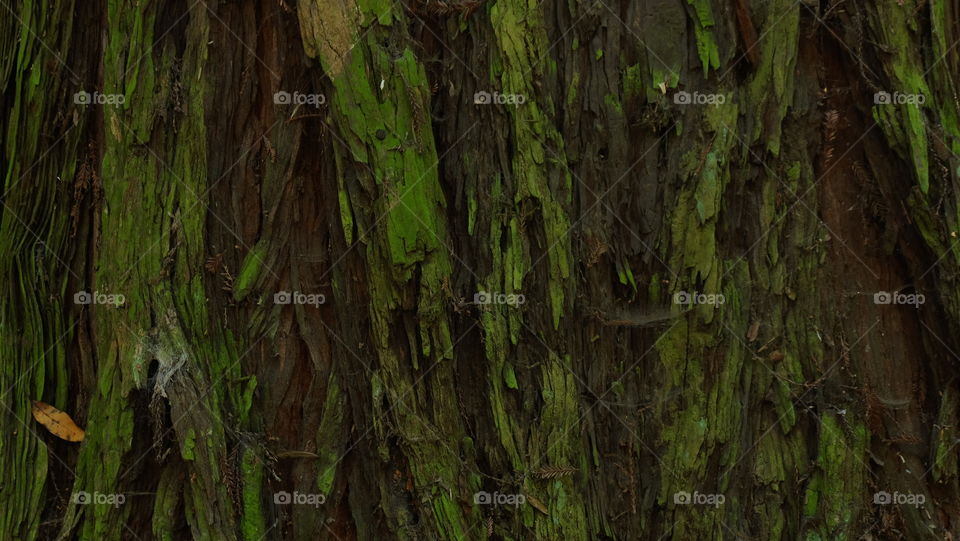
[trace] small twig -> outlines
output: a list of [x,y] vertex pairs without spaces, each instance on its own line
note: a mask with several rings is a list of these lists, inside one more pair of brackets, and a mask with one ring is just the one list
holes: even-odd
[[314,113],[312,114],[307,114],[289,118],[284,123],[288,123],[293,121],[307,118],[320,117],[324,117],[327,115],[320,113]]

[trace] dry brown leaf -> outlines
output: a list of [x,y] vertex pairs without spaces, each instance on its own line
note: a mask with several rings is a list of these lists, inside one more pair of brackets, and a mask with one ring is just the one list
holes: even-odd
[[83,440],[85,436],[84,430],[77,426],[68,414],[48,404],[38,401],[32,401],[33,405],[32,410],[33,415],[36,420],[43,425],[53,434],[64,440],[74,442],[79,442]]
[[546,505],[542,501],[535,497],[529,494],[525,494],[526,501],[532,505],[532,506],[546,515],[550,514],[548,509]]
[[749,329],[747,335],[748,342],[754,342],[758,335],[761,323],[760,324],[760,320],[755,320]]

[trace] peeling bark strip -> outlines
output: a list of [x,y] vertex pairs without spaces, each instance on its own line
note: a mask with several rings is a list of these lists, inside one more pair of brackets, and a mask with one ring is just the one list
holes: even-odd
[[290,0],[90,2],[25,0],[0,7],[0,56],[3,190],[0,194],[0,389],[7,412],[0,417],[0,539],[22,540],[539,539],[940,539],[960,537],[958,493],[960,277],[960,99],[960,15],[955,2],[838,2],[663,0],[609,2]]
[[757,34],[750,15],[749,7],[746,0],[734,0],[734,8],[736,16],[737,26],[744,54],[748,59],[752,66],[756,66],[759,60],[759,54],[757,50]]

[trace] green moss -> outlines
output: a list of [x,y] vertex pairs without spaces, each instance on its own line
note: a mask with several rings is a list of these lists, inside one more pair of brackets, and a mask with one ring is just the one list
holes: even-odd
[[842,418],[832,413],[826,412],[821,415],[821,428],[817,464],[818,470],[815,481],[808,486],[805,507],[808,511],[817,508],[815,515],[822,521],[816,528],[816,535],[839,540],[852,539],[857,510],[849,504],[859,499],[866,489],[863,465],[867,459],[866,452],[869,437],[865,427],[847,416]]
[[711,30],[715,23],[710,3],[706,0],[687,0],[689,5],[693,6],[695,16],[693,17],[695,34],[697,42],[697,49],[703,68],[705,77],[708,76],[710,68],[719,69],[720,65],[720,61],[719,50],[714,36]]
[[[319,58],[335,87],[329,103],[332,118],[348,149],[338,148],[338,177],[355,179],[340,188],[345,191],[341,208],[350,208],[350,228],[373,231],[365,242],[370,315],[374,349],[379,368],[371,378],[374,430],[381,443],[399,436],[410,461],[415,489],[429,495],[437,486],[456,487],[457,457],[438,445],[438,432],[443,441],[459,441],[462,430],[454,408],[427,411],[417,400],[407,398],[414,383],[410,370],[429,360],[432,398],[439,403],[456,402],[450,365],[436,362],[454,355],[448,319],[449,298],[445,284],[451,274],[444,195],[439,183],[436,150],[429,115],[430,93],[424,69],[411,49],[393,46],[393,31],[383,26],[404,19],[402,8],[377,0],[363,2],[360,20],[353,20],[351,6],[333,7],[334,15],[297,10],[302,22],[337,33],[329,21],[340,21],[349,28],[340,34],[364,36],[345,55],[331,54],[322,43],[331,37],[313,34],[305,51]],[[320,466],[318,484],[325,489],[333,486],[338,449],[332,444],[338,440],[343,404],[338,391],[328,401],[318,439]],[[465,513],[444,494],[431,495],[432,504],[423,504],[424,526],[434,538],[460,538],[467,532]],[[416,308],[416,325],[399,330],[392,325],[398,311]],[[392,529],[402,531],[407,525],[406,514],[386,513]],[[376,448],[383,460],[391,460],[391,449],[384,443]],[[406,344],[410,357],[396,354],[397,343]],[[385,399],[397,407],[385,411],[381,406]],[[329,49],[335,52],[341,45],[339,41]]]
[[332,374],[328,381],[326,398],[323,409],[323,415],[317,433],[316,439],[318,460],[317,461],[317,469],[318,473],[317,484],[319,491],[324,494],[329,494],[332,490],[336,475],[336,467],[339,463],[341,456],[341,450],[339,434],[343,427],[343,419],[345,404],[345,398],[342,394],[336,376]]
[[467,198],[468,218],[467,231],[469,235],[473,236],[475,233],[477,213],[478,203],[476,195],[476,186],[472,183],[467,190]]
[[196,459],[195,446],[196,448],[196,435],[194,429],[190,428],[186,433],[181,444],[181,455],[185,460],[189,460],[191,461]]
[[346,243],[349,245],[353,244],[354,224],[353,214],[350,208],[350,201],[346,191],[343,187],[343,177],[337,177],[341,187],[338,191],[338,202],[343,230]]
[[930,210],[928,204],[923,196],[919,193],[913,192],[907,198],[907,206],[912,212],[912,218],[917,231],[919,232],[924,241],[937,256],[939,258],[949,250],[955,248],[955,242],[949,248],[945,241],[942,225]]
[[570,223],[563,206],[572,198],[572,178],[565,168],[551,173],[544,144],[549,144],[552,149],[550,158],[564,162],[562,138],[550,118],[554,105],[548,101],[539,101],[532,80],[543,70],[534,54],[547,48],[549,44],[538,7],[520,0],[495,3],[491,9],[491,19],[503,60],[503,68],[500,74],[500,86],[505,93],[521,94],[527,97],[526,105],[507,109],[518,140],[512,166],[518,182],[514,200],[518,206],[527,198],[537,199],[542,213],[547,248],[546,259],[549,265],[547,288],[555,328],[559,326],[564,310],[571,255],[569,233]]
[[266,239],[262,239],[249,251],[241,264],[239,272],[234,282],[233,297],[235,301],[239,301],[245,298],[261,276],[268,246]]
[[664,284],[661,282],[663,278],[659,273],[652,273],[647,289],[648,295],[650,299],[659,299],[663,298]]
[[608,94],[604,96],[604,102],[607,107],[618,115],[623,115],[623,108],[616,95]]
[[718,166],[716,154],[712,152],[707,154],[702,173],[701,180],[694,193],[694,198],[698,219],[701,225],[716,215],[720,205],[720,189],[718,175]]
[[958,461],[956,453],[952,452],[958,440],[957,420],[958,400],[957,390],[949,388],[943,391],[940,407],[934,428],[933,441],[933,457],[932,475],[934,479],[942,482],[947,479],[956,478],[958,471]]
[[[716,382],[709,390],[707,413],[710,421],[709,439],[729,445],[723,460],[732,466],[737,447],[735,434],[745,419],[740,386],[745,363],[749,356],[742,343],[734,339],[723,353],[723,361]],[[745,336],[749,323],[749,308],[752,302],[751,298],[745,297],[751,289],[745,286],[753,282],[747,264],[739,264],[728,268],[724,271],[730,280],[725,283],[722,291],[725,301],[722,306],[724,326]]]
[[435,492],[432,498],[432,504],[436,521],[437,530],[443,535],[443,539],[465,539],[466,525],[460,519],[461,515],[459,506],[447,495],[442,492]]
[[258,382],[256,376],[250,376],[246,381],[246,385],[241,394],[239,393],[240,398],[237,410],[240,424],[245,426],[249,420],[250,413],[253,403],[253,397],[256,390]]
[[[684,394],[680,400],[668,400],[662,405],[665,422],[658,442],[665,450],[663,456],[664,463],[674,474],[661,485],[658,500],[663,504],[672,503],[672,494],[679,491],[688,491],[696,483],[695,479],[703,476],[704,461],[697,457],[709,453],[707,435],[710,429],[706,408],[706,396],[700,391],[704,384],[704,372],[700,362],[708,347],[715,342],[711,336],[695,331],[688,326],[685,319],[681,319],[663,334],[655,345],[666,376],[664,394],[676,389]],[[685,407],[678,408],[681,401]]]
[[[580,444],[577,430],[571,430],[570,423],[580,418],[578,402],[578,387],[569,367],[571,360],[569,356],[561,358],[551,353],[549,359],[541,365],[542,388],[540,393],[543,403],[537,428],[530,435],[532,448],[548,450],[543,460],[550,464],[575,464],[575,458],[582,455],[578,448]],[[573,480],[550,484],[545,490],[526,482],[523,492],[533,494],[546,504],[550,510],[552,520],[533,520],[533,512],[530,508],[527,520],[532,520],[539,539],[584,539],[587,534],[586,518],[580,496],[566,492]]]
[[512,365],[507,361],[504,365],[504,381],[508,388],[516,390],[518,387],[516,376]]
[[176,525],[179,519],[178,512],[178,507],[182,502],[181,494],[182,488],[182,477],[179,472],[175,472],[171,470],[165,470],[161,476],[156,492],[152,516],[152,530],[156,539],[164,541],[173,541]]
[[580,72],[574,72],[571,78],[571,81],[567,89],[567,93],[566,102],[567,107],[573,107],[577,99],[580,82]]
[[616,262],[616,266],[619,280],[621,284],[630,286],[635,292],[638,288],[628,261],[622,261],[618,259]]
[[623,73],[623,95],[625,99],[630,99],[644,96],[643,73],[642,67],[639,64],[635,64],[626,67]]
[[[897,92],[903,94],[924,96],[926,103],[935,101],[924,77],[930,72],[917,63],[922,56],[915,54],[915,41],[913,37],[916,32],[914,17],[906,16],[903,6],[882,4],[877,6],[876,18],[871,21],[890,51],[891,58],[884,65],[894,87],[884,90],[893,95]],[[902,153],[906,153],[913,164],[917,182],[923,194],[929,190],[928,146],[926,122],[921,106],[910,104],[886,104],[874,106],[874,115],[892,146]]]
[[794,78],[798,52],[800,12],[806,9],[789,0],[776,0],[764,5],[765,9],[761,13],[764,23],[776,26],[777,39],[765,40],[759,50],[759,62],[755,69],[753,77],[747,85],[747,96],[744,101],[752,105],[751,110],[747,111],[749,127],[747,145],[751,145],[762,138],[766,143],[767,150],[776,157],[780,154],[782,124],[788,109],[793,101]]
[[264,481],[264,468],[262,459],[257,456],[255,448],[246,448],[242,454],[240,467],[242,476],[242,512],[241,529],[244,541],[259,541],[265,538],[267,530],[265,517],[263,513],[262,494],[262,488]]

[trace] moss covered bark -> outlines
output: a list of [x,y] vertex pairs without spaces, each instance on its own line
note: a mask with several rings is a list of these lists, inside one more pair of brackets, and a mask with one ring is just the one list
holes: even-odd
[[[941,538],[958,535],[957,419],[958,251],[960,12],[948,2],[836,3],[654,0],[644,2],[410,1],[73,2],[51,0],[6,6],[0,22],[3,193],[0,211],[0,333],[3,442],[0,446],[0,539],[776,539]],[[30,418],[31,399],[67,411],[87,432],[80,445],[58,440]],[[926,297],[919,307],[875,302],[880,291]],[[84,504],[80,494],[125,496],[121,505]],[[124,302],[77,304],[80,291]],[[883,493],[915,502],[882,504]],[[684,298],[723,300],[684,305]]]

